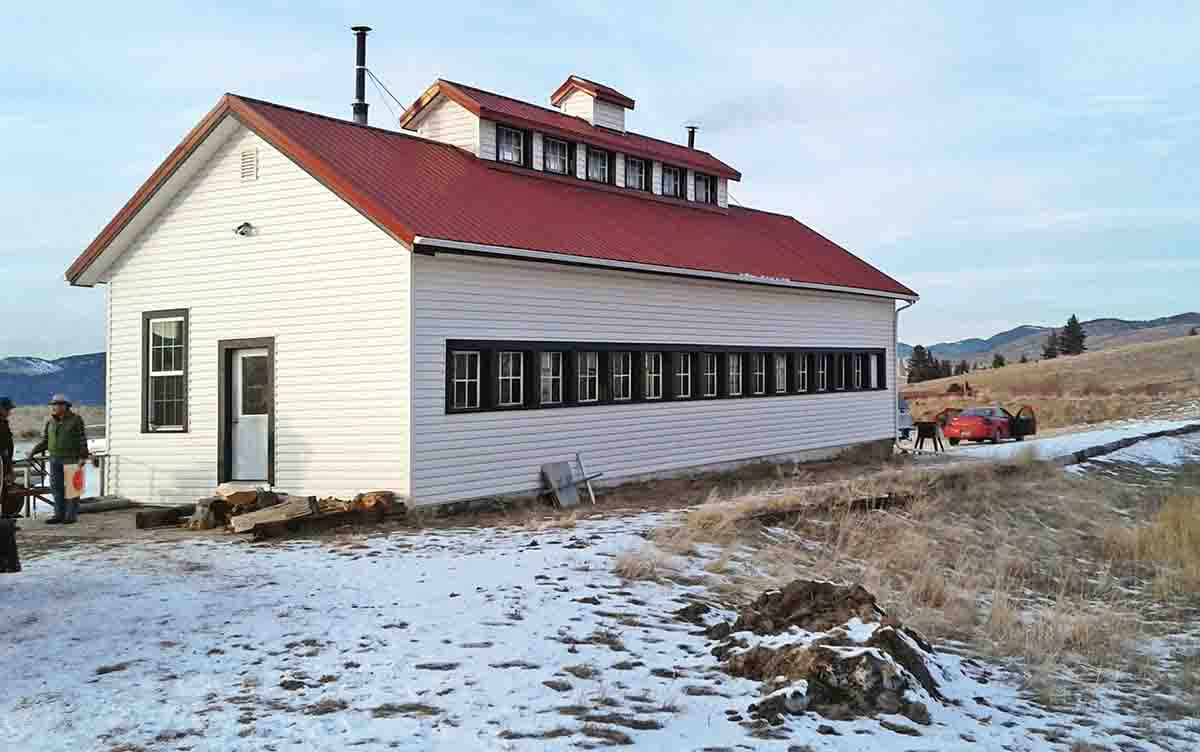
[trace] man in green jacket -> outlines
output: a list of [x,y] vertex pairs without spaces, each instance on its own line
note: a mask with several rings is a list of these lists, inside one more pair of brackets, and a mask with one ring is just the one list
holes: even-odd
[[50,416],[45,425],[42,440],[28,452],[29,458],[44,451],[50,456],[50,479],[55,509],[54,516],[47,520],[47,524],[72,524],[77,521],[79,504],[76,500],[67,501],[65,497],[65,466],[79,463],[87,460],[89,456],[85,427],[82,417],[71,411],[71,404],[64,394],[56,394],[50,401]]

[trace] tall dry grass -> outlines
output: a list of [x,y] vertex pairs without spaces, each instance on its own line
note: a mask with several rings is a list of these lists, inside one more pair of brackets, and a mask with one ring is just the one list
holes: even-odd
[[1161,598],[1200,593],[1200,495],[1176,490],[1164,498],[1156,513],[1147,521],[1140,524],[1110,526],[1103,531],[1104,549],[1112,561],[1143,570],[1152,580],[1154,590]]

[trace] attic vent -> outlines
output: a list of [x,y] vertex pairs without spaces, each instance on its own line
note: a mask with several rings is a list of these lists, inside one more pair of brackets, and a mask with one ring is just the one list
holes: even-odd
[[249,149],[241,152],[240,157],[240,176],[242,181],[256,180],[258,176],[258,160],[257,149]]

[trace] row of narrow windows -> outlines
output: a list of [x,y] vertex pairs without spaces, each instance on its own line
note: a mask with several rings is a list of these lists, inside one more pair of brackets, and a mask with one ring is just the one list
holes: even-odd
[[[504,126],[497,126],[496,159],[501,162],[533,168],[532,132]],[[575,175],[576,147],[574,143],[543,134],[542,171],[564,175]],[[585,162],[586,180],[615,185],[616,171],[616,153],[586,145]],[[652,160],[625,155],[624,187],[637,191],[652,192]],[[661,195],[687,200],[687,169],[663,163]],[[717,177],[692,171],[693,201],[717,205]]]
[[498,409],[574,406],[611,403],[777,396],[827,392],[877,390],[886,388],[886,369],[883,350],[791,351],[782,350],[708,351],[657,349],[618,349],[620,345],[581,344],[569,347],[531,343],[451,343],[447,347],[446,410],[453,412]]

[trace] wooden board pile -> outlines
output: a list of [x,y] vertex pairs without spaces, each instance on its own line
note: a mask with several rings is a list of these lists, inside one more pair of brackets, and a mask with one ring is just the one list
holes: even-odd
[[351,501],[331,497],[320,499],[314,496],[295,496],[258,489],[247,489],[226,484],[217,488],[214,497],[197,501],[194,513],[185,525],[190,529],[199,530],[223,527],[237,533],[250,533],[261,536],[296,526],[301,521],[327,519],[355,514],[378,520],[392,511],[396,504],[395,494],[388,491],[376,491],[357,495]]

